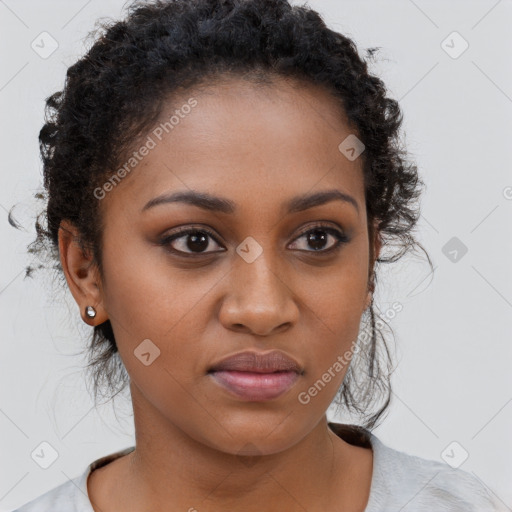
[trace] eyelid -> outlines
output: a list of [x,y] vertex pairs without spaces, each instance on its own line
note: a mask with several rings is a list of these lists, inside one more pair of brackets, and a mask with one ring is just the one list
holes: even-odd
[[335,222],[334,224],[330,221],[315,221],[312,223],[307,225],[301,229],[299,233],[294,239],[295,240],[300,237],[312,230],[317,229],[334,230],[339,232],[345,236],[345,231],[339,226]]

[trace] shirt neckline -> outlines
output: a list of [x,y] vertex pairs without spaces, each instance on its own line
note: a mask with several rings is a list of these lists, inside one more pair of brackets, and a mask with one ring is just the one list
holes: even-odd
[[[372,449],[373,455],[373,466],[369,497],[366,507],[364,512],[373,512],[376,503],[375,491],[379,485],[383,485],[382,474],[381,476],[380,469],[384,446],[372,432],[361,426],[331,422],[327,422],[329,427],[339,438],[352,445]],[[83,512],[94,512],[89,496],[87,486],[88,477],[94,470],[102,467],[117,459],[130,453],[135,450],[135,446],[131,446],[99,458],[90,463],[82,475],[78,477],[78,481],[76,484],[79,490],[79,510],[83,510]]]

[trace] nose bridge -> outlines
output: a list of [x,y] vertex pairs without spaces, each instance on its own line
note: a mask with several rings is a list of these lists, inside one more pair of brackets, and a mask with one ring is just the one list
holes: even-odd
[[[265,252],[261,251],[260,255],[256,257],[253,261],[245,260],[243,256],[239,256],[242,261],[237,261],[234,271],[236,274],[236,280],[242,285],[238,289],[242,292],[244,296],[252,296],[253,300],[261,301],[262,297],[272,301],[278,299],[281,294],[280,288],[284,285],[278,276],[278,271],[275,267],[275,259],[271,257],[268,249]],[[238,249],[243,251],[243,248]]]
[[222,320],[226,323],[226,327],[244,327],[257,334],[266,334],[283,325],[295,321],[297,313],[289,287],[284,281],[282,274],[276,266],[275,260],[268,250],[263,251],[252,261],[247,255],[258,249],[248,241],[248,245],[240,244],[232,270],[230,290],[222,311]]

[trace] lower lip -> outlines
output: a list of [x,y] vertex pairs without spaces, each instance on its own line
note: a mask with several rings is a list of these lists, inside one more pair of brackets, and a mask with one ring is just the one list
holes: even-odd
[[263,373],[232,371],[215,371],[210,374],[216,382],[238,397],[248,401],[259,401],[270,400],[278,397],[291,388],[299,377],[299,374],[293,371],[288,371],[272,373]]

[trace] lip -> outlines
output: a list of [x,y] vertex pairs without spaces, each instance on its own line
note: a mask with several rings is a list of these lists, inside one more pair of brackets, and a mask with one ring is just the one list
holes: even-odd
[[281,351],[273,350],[273,351],[262,353],[251,351],[244,351],[225,358],[216,363],[209,368],[209,372],[214,371],[233,371],[262,373],[271,373],[281,371],[292,371],[298,373],[303,373],[301,365],[294,359]]
[[208,373],[214,381],[233,395],[246,401],[262,401],[274,399],[280,396],[290,389],[304,372],[301,365],[291,357],[280,351],[274,351],[263,353],[245,351],[226,358],[215,364],[209,369]]

